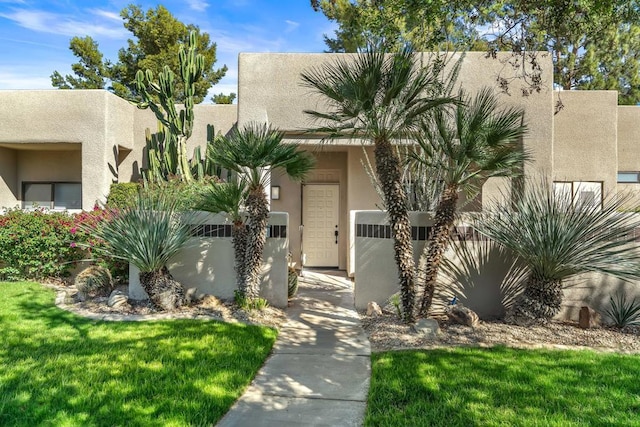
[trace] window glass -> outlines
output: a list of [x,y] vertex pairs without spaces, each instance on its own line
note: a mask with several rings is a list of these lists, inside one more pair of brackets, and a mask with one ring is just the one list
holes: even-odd
[[602,205],[602,182],[574,182],[574,198],[576,207],[597,207],[601,209]]
[[639,172],[618,172],[617,177],[617,182],[622,183],[636,183],[640,182],[639,176]]
[[571,204],[572,202],[573,191],[572,190],[572,182],[554,182],[553,185],[554,195],[557,201],[561,200],[565,203]]
[[50,208],[52,200],[52,185],[47,183],[44,184],[40,183],[24,184],[24,195],[23,199],[25,208],[38,207],[43,207]]
[[54,186],[54,209],[82,209],[82,203],[81,184],[77,183],[56,183]]

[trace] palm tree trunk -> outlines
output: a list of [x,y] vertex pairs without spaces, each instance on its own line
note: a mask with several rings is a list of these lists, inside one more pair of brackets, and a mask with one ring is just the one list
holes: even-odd
[[183,286],[173,278],[166,266],[159,271],[147,272],[140,272],[139,277],[141,286],[147,293],[152,304],[162,310],[173,310],[183,305],[185,300],[185,294]]
[[415,300],[415,285],[414,280],[415,264],[413,256],[413,249],[411,239],[411,226],[409,221],[406,195],[402,185],[400,166],[400,162],[389,140],[382,138],[374,141],[375,147],[376,172],[385,198],[385,203],[391,227],[391,233],[394,240],[395,261],[398,269],[404,321],[412,324],[415,320],[414,306]]
[[459,195],[457,185],[449,185],[444,190],[436,209],[435,220],[429,239],[428,245],[422,256],[426,256],[424,263],[426,269],[425,273],[423,294],[419,314],[421,316],[427,316],[432,304],[439,268],[450,240],[451,230],[454,223],[457,203]]
[[562,281],[532,276],[525,283],[524,291],[518,298],[507,314],[506,319],[507,323],[524,324],[532,324],[536,323],[543,324],[548,323],[560,310],[563,296],[562,287]]
[[259,297],[260,287],[260,273],[264,249],[266,241],[266,230],[269,211],[265,193],[263,186],[259,186],[250,192],[247,198],[246,203],[248,216],[246,228],[247,228],[247,241],[245,257],[246,291],[246,296],[249,300],[253,300]]
[[234,269],[236,273],[236,282],[238,290],[245,295],[247,294],[246,265],[245,260],[247,245],[248,234],[246,225],[241,221],[234,221],[232,229],[232,243],[234,251]]

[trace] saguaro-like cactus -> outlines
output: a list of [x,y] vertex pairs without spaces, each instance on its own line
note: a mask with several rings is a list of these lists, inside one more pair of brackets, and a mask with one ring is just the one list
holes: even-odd
[[195,91],[195,83],[201,78],[204,67],[204,56],[196,53],[197,40],[195,32],[191,32],[187,46],[180,46],[179,55],[180,72],[184,85],[185,98],[183,107],[180,111],[176,108],[174,95],[175,91],[175,75],[167,65],[158,75],[158,82],[154,80],[153,72],[149,70],[143,71],[139,70],[136,75],[136,86],[143,99],[137,106],[142,109],[150,108],[168,132],[167,136],[169,140],[173,139],[176,143],[177,161],[177,167],[176,171],[183,181],[188,182],[192,181],[193,177],[187,154],[187,140],[192,135],[194,115],[193,111]]

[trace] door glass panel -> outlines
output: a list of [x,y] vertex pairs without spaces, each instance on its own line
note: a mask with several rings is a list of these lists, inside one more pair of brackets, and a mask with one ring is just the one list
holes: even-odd
[[54,186],[54,209],[82,209],[82,203],[81,184],[77,183],[56,183]]
[[51,207],[52,197],[51,184],[32,183],[34,184],[24,184],[24,192],[23,203],[25,208],[38,207],[44,207],[49,208]]
[[554,196],[558,202],[572,204],[572,182],[554,182],[553,184]]

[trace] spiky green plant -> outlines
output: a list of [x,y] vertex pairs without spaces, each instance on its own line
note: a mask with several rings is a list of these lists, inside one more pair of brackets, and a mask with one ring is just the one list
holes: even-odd
[[373,143],[377,178],[382,190],[394,241],[395,260],[398,270],[405,322],[413,322],[415,293],[414,274],[415,269],[406,194],[402,181],[401,161],[393,147],[394,143],[404,140],[418,129],[425,116],[435,107],[453,102],[452,98],[442,95],[442,84],[440,73],[443,63],[439,61],[430,61],[429,66],[423,66],[410,48],[388,55],[372,46],[365,52],[352,56],[343,56],[302,73],[302,84],[322,97],[327,106],[324,111],[304,111],[321,125],[309,131],[326,135],[330,138],[350,138]]
[[[175,144],[175,150],[168,153],[175,162],[176,175],[180,176],[185,182],[191,181],[193,177],[187,154],[187,140],[192,135],[194,116],[193,110],[196,93],[196,84],[201,77],[204,69],[204,56],[196,53],[197,41],[196,34],[193,30],[190,34],[187,46],[180,45],[179,58],[180,76],[184,85],[184,107],[178,112],[175,101],[176,89],[176,77],[169,67],[165,66],[158,76],[157,82],[151,70],[139,70],[136,75],[136,87],[143,100],[136,105],[142,109],[150,108],[168,134],[165,140],[167,144]],[[150,156],[149,161],[157,160],[162,161],[167,157],[163,153],[158,155],[157,159]],[[150,163],[150,167],[155,167],[159,165]]]
[[523,110],[512,108],[500,108],[498,100],[491,88],[484,88],[473,98],[461,91],[460,98],[463,102],[457,105],[452,114],[442,108],[437,109],[425,123],[418,135],[417,141],[421,149],[412,153],[413,159],[430,170],[440,170],[444,187],[436,208],[434,222],[428,244],[423,252],[421,265],[425,265],[423,293],[419,311],[420,316],[426,316],[432,304],[440,266],[450,239],[450,233],[454,223],[460,193],[464,191],[470,199],[477,195],[481,186],[489,177],[498,176],[514,177],[521,174],[524,162],[528,157],[520,145],[521,139],[527,132]]
[[640,224],[636,216],[620,213],[626,201],[623,197],[607,198],[602,204],[584,204],[576,206],[576,199],[567,195],[555,194],[548,183],[544,181],[527,185],[523,194],[513,202],[512,206],[496,205],[477,218],[475,225],[478,231],[514,252],[526,265],[530,273],[523,285],[524,289],[507,314],[507,321],[545,323],[560,311],[563,295],[563,285],[568,278],[584,272],[597,272],[628,280],[640,278],[640,252],[634,240],[634,231]]
[[214,183],[202,192],[202,198],[196,209],[216,213],[224,212],[232,223],[232,243],[234,250],[234,267],[236,274],[236,283],[239,291],[243,294],[247,294],[246,267],[245,257],[248,235],[245,218],[241,211],[247,198],[247,186],[245,182],[237,179],[234,179],[227,183]]
[[283,144],[283,134],[265,124],[249,123],[242,128],[234,130],[231,134],[221,139],[212,148],[208,154],[211,160],[228,170],[234,171],[246,183],[247,193],[246,200],[247,218],[246,225],[248,237],[244,256],[246,285],[240,288],[246,290],[246,296],[250,301],[259,298],[260,284],[260,273],[266,237],[266,232],[269,210],[269,206],[265,190],[270,174],[283,173],[293,180],[301,180],[313,167],[315,161],[309,153],[298,150],[298,144]]
[[610,299],[610,306],[604,311],[613,321],[615,326],[619,328],[623,328],[627,326],[635,326],[640,325],[640,302],[635,298],[629,299],[622,293],[617,293],[615,297],[611,296]]
[[111,257],[126,260],[140,270],[140,283],[152,302],[161,309],[174,309],[184,304],[184,290],[181,284],[174,280],[166,265],[176,254],[186,246],[191,236],[193,221],[192,215],[179,211],[175,201],[161,195],[151,197],[143,193],[139,195],[136,205],[122,210],[96,228],[87,231],[94,233],[95,237],[106,242],[102,252]]

